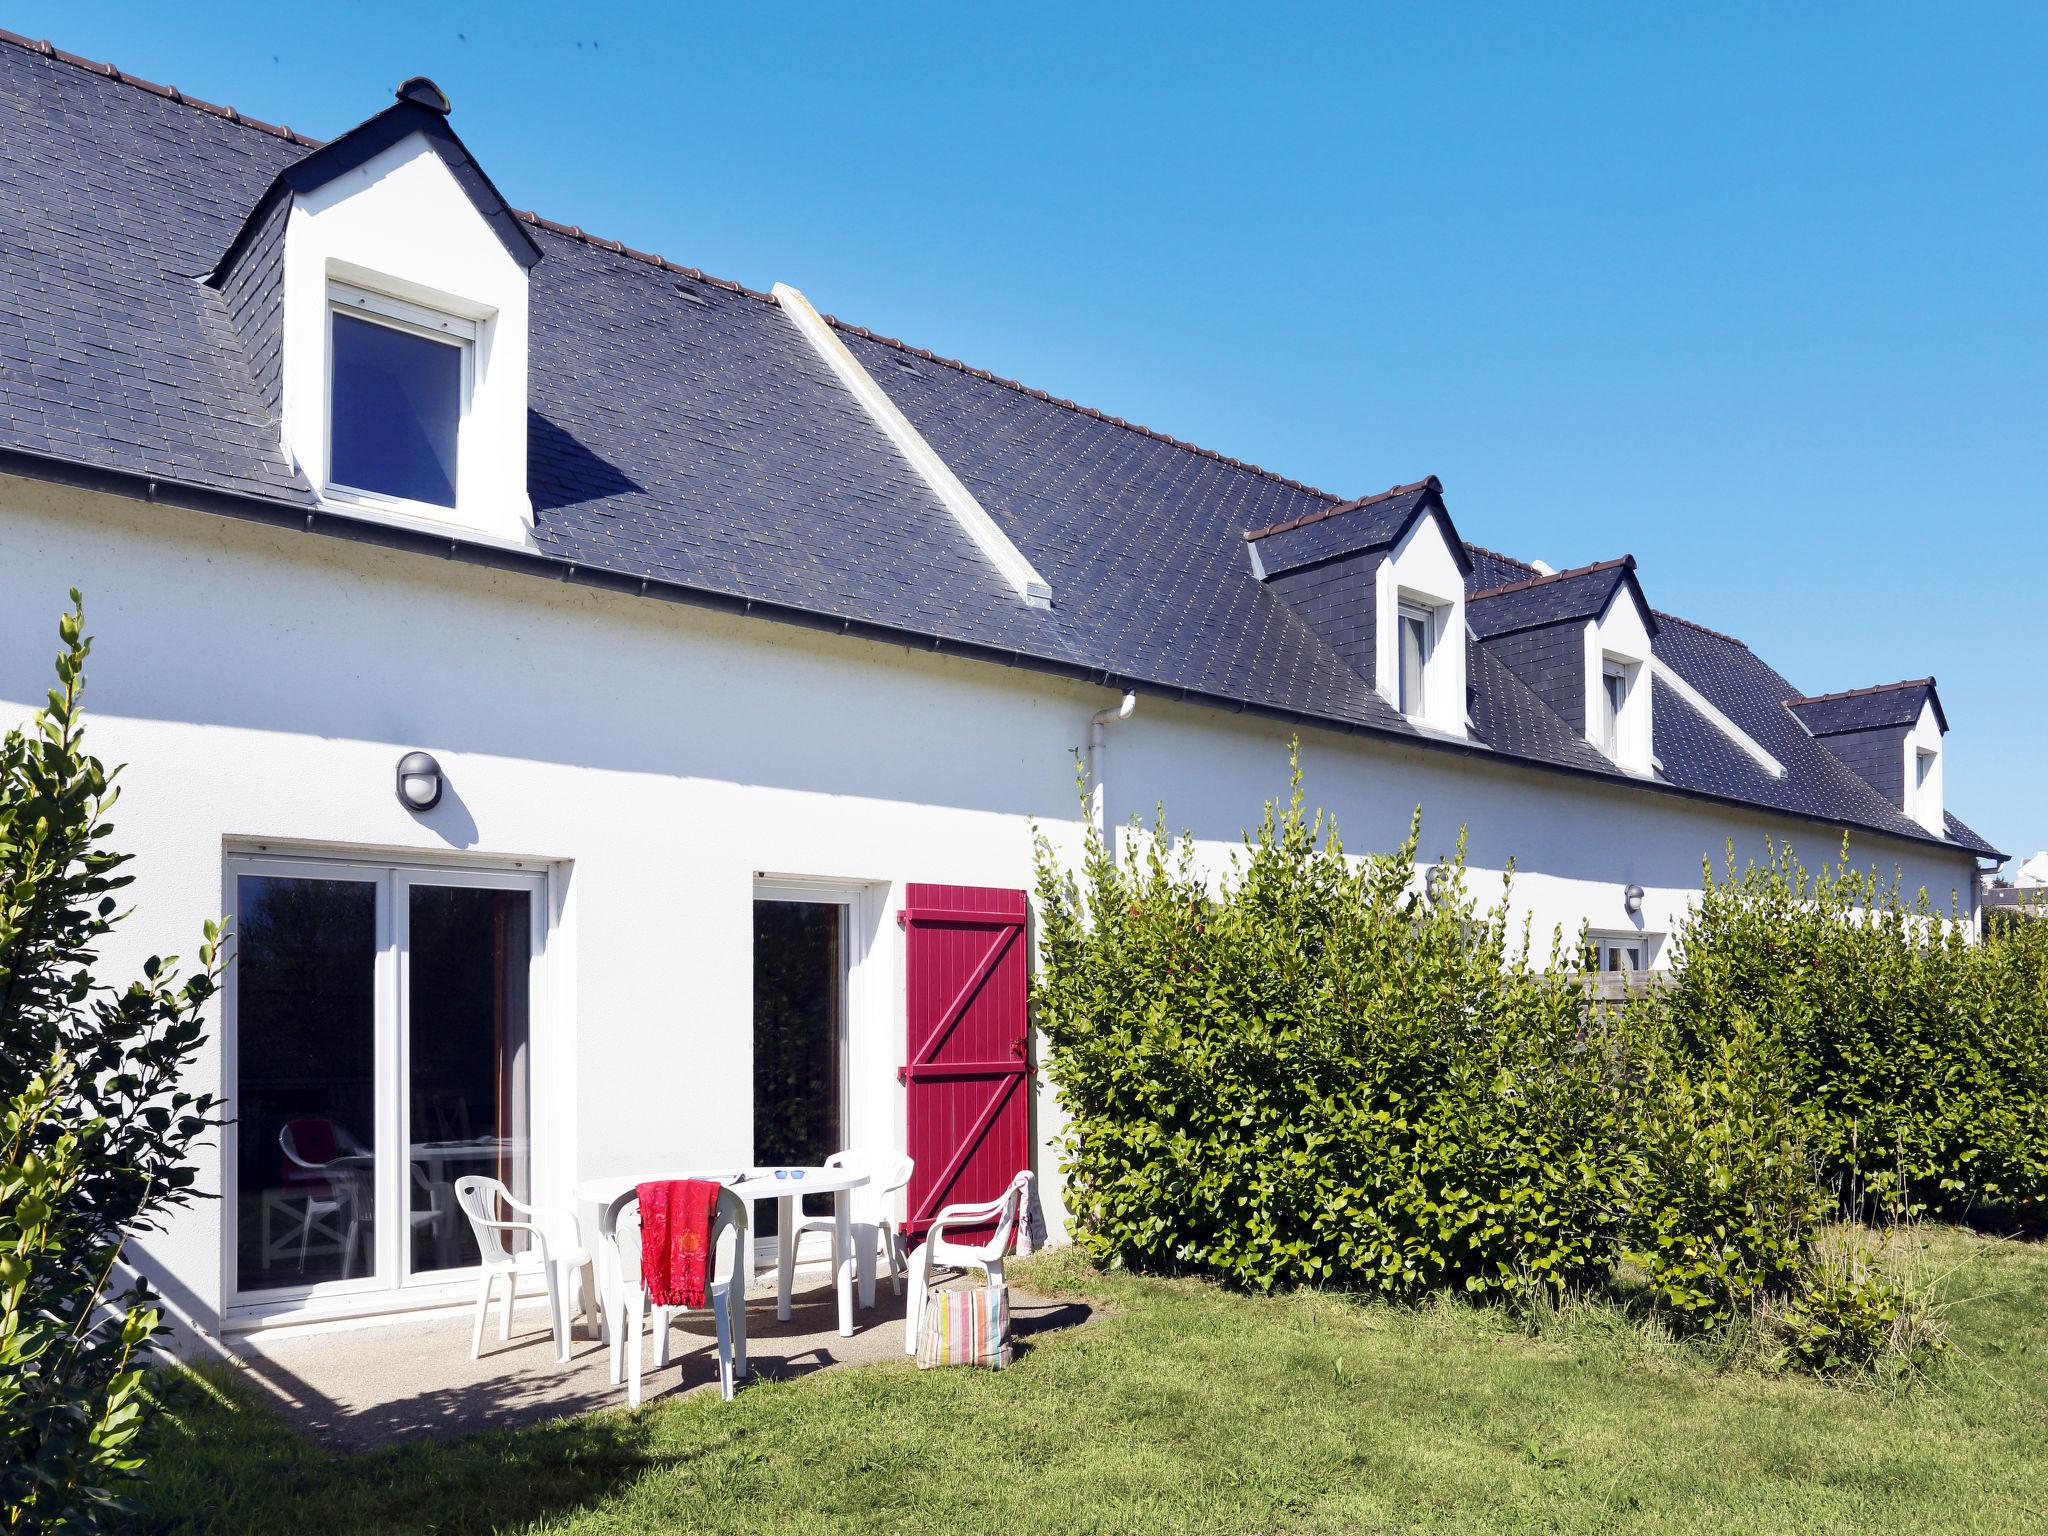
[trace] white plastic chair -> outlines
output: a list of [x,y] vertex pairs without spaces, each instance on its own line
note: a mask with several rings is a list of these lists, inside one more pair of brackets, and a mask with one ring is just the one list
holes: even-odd
[[[643,1319],[651,1312],[656,1370],[668,1366],[671,1317],[686,1308],[648,1305],[643,1284],[639,1196],[636,1188],[617,1197],[600,1214],[600,1241],[606,1250],[612,1288],[608,1301],[609,1378],[613,1385],[626,1384],[629,1406],[637,1407],[641,1400]],[[706,1302],[713,1319],[721,1394],[726,1401],[733,1398],[737,1379],[748,1374],[745,1303],[747,1236],[747,1204],[728,1188],[720,1188],[710,1235],[711,1266],[707,1277]]]
[[[959,1204],[944,1206],[928,1227],[925,1241],[911,1254],[909,1262],[910,1290],[906,1313],[905,1354],[916,1354],[926,1297],[934,1269],[962,1271],[978,1267],[986,1271],[988,1290],[998,1290],[1004,1286],[1003,1266],[1032,1187],[1034,1175],[1028,1170],[1018,1173],[1002,1195],[993,1201],[979,1204]],[[985,1225],[992,1221],[996,1224],[991,1237],[978,1244],[959,1243],[943,1236],[943,1229]]]
[[[870,1182],[849,1192],[851,1199],[850,1235],[859,1277],[859,1305],[866,1310],[874,1306],[877,1246],[887,1259],[894,1293],[902,1295],[902,1277],[907,1267],[889,1197],[906,1187],[914,1171],[914,1160],[904,1153],[848,1150],[831,1155],[823,1165],[828,1169],[856,1168],[868,1172]],[[778,1241],[779,1294],[788,1295],[801,1239],[806,1233],[824,1232],[832,1238],[832,1262],[835,1272],[842,1256],[837,1252],[837,1227],[834,1215],[805,1215],[799,1198],[792,1233]]]
[[[455,1181],[456,1201],[471,1224],[479,1251],[482,1272],[472,1334],[472,1360],[480,1354],[486,1316],[498,1279],[504,1279],[505,1296],[500,1313],[499,1340],[508,1340],[518,1275],[539,1271],[547,1287],[550,1323],[559,1363],[569,1361],[569,1327],[580,1289],[581,1309],[594,1333],[599,1326],[599,1305],[592,1253],[582,1245],[579,1226],[573,1213],[567,1209],[531,1206],[517,1200],[500,1180],[483,1176],[466,1176]],[[533,1239],[533,1246],[516,1255],[507,1249],[503,1234],[524,1231]],[[504,1219],[500,1212],[508,1210],[528,1219]]]

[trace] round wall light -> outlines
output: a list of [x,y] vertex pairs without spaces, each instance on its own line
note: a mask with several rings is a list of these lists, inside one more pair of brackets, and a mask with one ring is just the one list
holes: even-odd
[[1430,868],[1425,878],[1425,895],[1430,905],[1435,905],[1442,901],[1447,874],[1443,866],[1437,865]]
[[1638,884],[1631,883],[1625,888],[1624,901],[1626,912],[1633,916],[1641,912],[1645,894],[1644,889]]
[[396,771],[396,786],[399,799],[410,811],[421,812],[431,809],[438,803],[444,787],[441,767],[432,755],[423,751],[410,751],[400,758]]

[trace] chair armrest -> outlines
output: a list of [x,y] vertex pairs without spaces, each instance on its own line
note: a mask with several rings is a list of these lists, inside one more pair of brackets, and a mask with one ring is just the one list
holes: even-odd
[[581,1224],[573,1210],[563,1207],[531,1205],[520,1201],[506,1192],[499,1197],[507,1206],[534,1219],[534,1224],[544,1229],[551,1228],[558,1243],[571,1248],[582,1246]]
[[530,1233],[538,1246],[543,1262],[549,1261],[549,1235],[541,1226],[528,1222],[488,1220],[470,1216],[470,1220],[474,1226],[501,1231]]
[[938,1236],[942,1229],[949,1226],[957,1227],[1001,1220],[1007,1200],[1006,1196],[996,1201],[973,1205],[961,1204],[944,1207],[928,1225],[925,1233],[927,1242]]

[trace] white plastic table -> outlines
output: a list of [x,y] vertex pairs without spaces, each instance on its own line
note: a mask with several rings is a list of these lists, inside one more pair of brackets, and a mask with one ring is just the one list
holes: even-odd
[[[791,1317],[791,1290],[798,1200],[805,1194],[833,1194],[837,1261],[835,1268],[839,1334],[850,1337],[854,1331],[852,1281],[854,1263],[850,1227],[849,1192],[869,1182],[869,1175],[860,1169],[792,1168],[757,1168],[741,1170],[728,1167],[721,1169],[612,1175],[580,1181],[573,1189],[577,1201],[604,1207],[639,1184],[682,1179],[711,1179],[724,1183],[749,1204],[771,1198],[778,1200],[780,1262],[777,1267],[777,1316],[783,1322]],[[751,1274],[751,1254],[735,1255],[743,1273]],[[609,1289],[612,1278],[601,1270],[600,1283]],[[607,1294],[606,1317],[611,1313]]]

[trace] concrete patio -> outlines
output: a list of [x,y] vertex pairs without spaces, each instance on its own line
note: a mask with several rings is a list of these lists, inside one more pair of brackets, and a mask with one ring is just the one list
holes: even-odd
[[[624,1409],[624,1390],[608,1383],[606,1347],[578,1330],[572,1338],[570,1364],[557,1364],[543,1306],[523,1304],[515,1313],[511,1340],[499,1341],[494,1307],[479,1359],[469,1359],[470,1314],[466,1309],[421,1321],[330,1332],[243,1336],[236,1349],[253,1383],[268,1393],[284,1416],[317,1442],[342,1450],[364,1450],[422,1435],[445,1436],[542,1421],[593,1410]],[[772,1289],[749,1292],[749,1379],[783,1380],[825,1369],[903,1360],[903,1302],[881,1283],[873,1310],[857,1311],[855,1334],[844,1338],[837,1332],[834,1290],[823,1275],[808,1280],[800,1273],[789,1322],[777,1322]],[[644,1402],[652,1403],[716,1387],[710,1314],[690,1313],[675,1324],[670,1367],[643,1376]],[[1020,1337],[1086,1322],[1092,1311],[1084,1304],[1034,1296],[1011,1287],[1013,1330]]]

